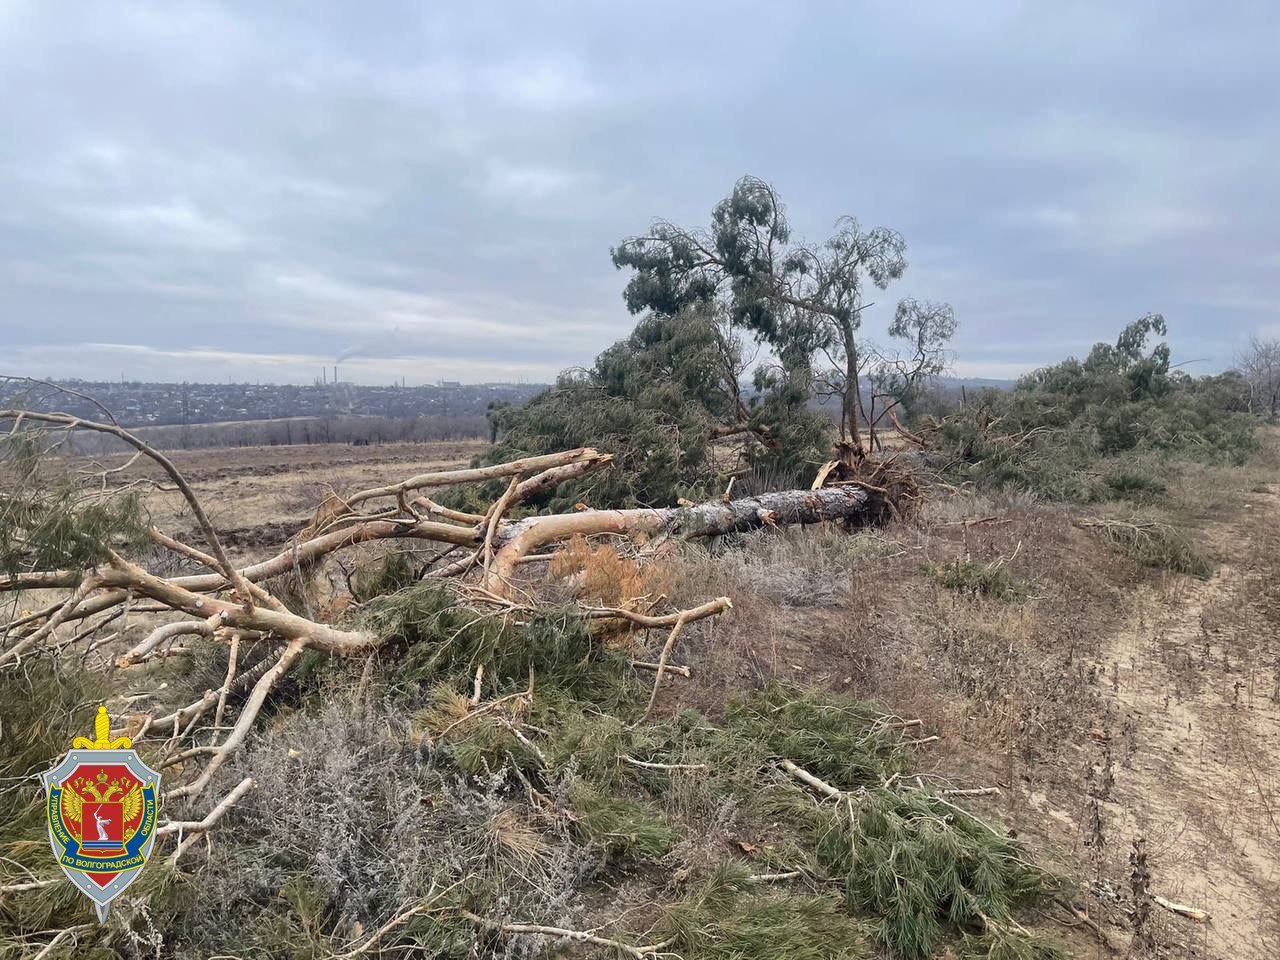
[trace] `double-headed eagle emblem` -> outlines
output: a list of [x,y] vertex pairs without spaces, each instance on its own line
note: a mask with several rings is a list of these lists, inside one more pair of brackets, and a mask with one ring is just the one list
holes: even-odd
[[[137,819],[143,808],[143,792],[141,784],[135,783],[126,792],[118,779],[110,781],[106,774],[100,773],[95,781],[82,777],[77,777],[64,786],[61,801],[61,811],[64,822],[82,823],[85,799],[98,803],[107,803],[120,794],[121,823],[127,825]],[[138,827],[137,823],[131,827],[125,826],[125,842],[136,834]]]

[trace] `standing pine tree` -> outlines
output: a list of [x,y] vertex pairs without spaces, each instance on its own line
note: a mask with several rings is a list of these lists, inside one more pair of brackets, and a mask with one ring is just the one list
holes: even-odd
[[[945,348],[956,328],[950,307],[905,300],[899,307],[889,335],[910,345],[901,352],[884,352],[863,340],[861,330],[868,286],[884,289],[906,269],[904,238],[885,226],[865,229],[852,217],[840,217],[835,234],[820,246],[793,241],[785,211],[772,185],[753,177],[744,177],[714,209],[709,230],[688,230],[664,220],[655,221],[647,234],[626,239],[612,252],[615,266],[634,270],[623,296],[634,314],[649,310],[659,316],[674,316],[694,305],[716,305],[732,323],[771,349],[790,378],[803,377],[811,394],[837,397],[840,407],[840,435],[847,461],[865,458],[877,421],[926,378],[940,372],[945,362]],[[862,393],[869,381],[873,392],[869,402]]]

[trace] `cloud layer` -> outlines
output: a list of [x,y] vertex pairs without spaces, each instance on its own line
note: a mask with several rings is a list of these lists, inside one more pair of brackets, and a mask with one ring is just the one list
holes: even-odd
[[1144,311],[1165,312],[1178,358],[1220,369],[1251,331],[1280,332],[1280,189],[1272,171],[1280,140],[1274,13],[1264,5],[1123,4],[1119,5],[684,4],[80,4],[0,1],[0,372],[102,378],[308,381],[340,355],[348,375],[366,382],[543,378],[585,361],[630,328],[607,250],[656,216],[699,225],[737,177],[749,171],[776,184],[800,234],[818,240],[842,212],[904,232],[912,266],[869,324],[883,324],[897,295],[951,300],[962,325],[956,348],[965,374],[1001,376],[1086,349]]

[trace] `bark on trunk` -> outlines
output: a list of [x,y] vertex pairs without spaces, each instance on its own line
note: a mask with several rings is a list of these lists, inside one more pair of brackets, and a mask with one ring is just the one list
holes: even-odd
[[496,536],[497,548],[489,575],[490,589],[500,589],[509,583],[520,559],[546,545],[577,535],[611,534],[661,536],[689,539],[753,530],[763,526],[781,526],[839,520],[859,523],[870,519],[875,509],[866,490],[848,486],[805,491],[786,491],[728,501],[715,500],[691,507],[654,509],[590,510],[578,513],[526,518],[502,528]]

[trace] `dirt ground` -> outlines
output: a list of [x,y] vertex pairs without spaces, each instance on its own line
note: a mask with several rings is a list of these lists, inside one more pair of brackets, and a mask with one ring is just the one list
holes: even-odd
[[[1193,477],[1195,489],[1175,491],[1170,509],[1191,529],[1196,545],[1219,563],[1209,580],[1138,567],[1071,522],[1078,509],[960,497],[915,524],[863,534],[866,556],[845,560],[849,590],[833,603],[816,603],[812,593],[841,557],[804,540],[772,553],[763,567],[734,570],[723,556],[696,562],[680,579],[691,596],[726,591],[736,608],[724,622],[710,624],[679,652],[702,681],[667,691],[668,710],[692,704],[714,712],[734,690],[778,678],[876,697],[901,716],[922,718],[937,742],[922,749],[923,775],[962,789],[999,790],[966,802],[1016,831],[1039,857],[1057,863],[1087,891],[1067,909],[1043,918],[1043,926],[1079,957],[1146,956],[1208,960],[1258,960],[1280,957],[1280,473],[1254,469]],[[958,557],[1003,564],[1031,586],[1026,602],[1006,603],[945,590],[920,574],[925,562]],[[1199,923],[1155,903],[1148,924],[1149,946],[1134,941],[1131,853],[1138,838],[1144,840],[1153,895],[1207,912],[1212,919]],[[1187,516],[1184,501],[1199,505]]]
[[[1163,933],[1169,956],[1253,960],[1280,957],[1280,643],[1275,616],[1275,576],[1280,570],[1280,484],[1259,487],[1238,516],[1208,526],[1203,533],[1220,555],[1231,557],[1208,582],[1179,578],[1135,590],[1126,621],[1104,649],[1104,672],[1112,678],[1110,704],[1114,712],[1115,785],[1103,807],[1104,830],[1116,838],[1146,837],[1153,864],[1153,888],[1165,898],[1209,911],[1213,920],[1203,925],[1179,919],[1166,923]],[[1071,821],[1079,814],[1055,797],[1044,808],[1045,815]]]

